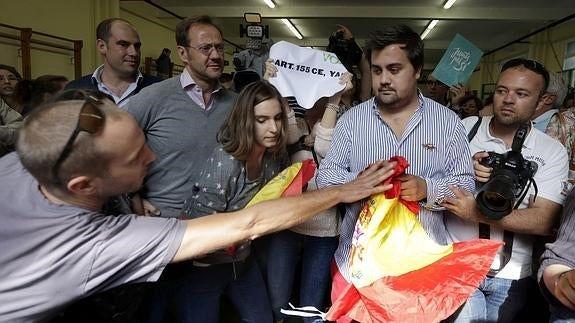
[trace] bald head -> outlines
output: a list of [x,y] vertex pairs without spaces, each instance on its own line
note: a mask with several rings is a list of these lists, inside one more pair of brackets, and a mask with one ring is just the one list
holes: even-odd
[[[19,134],[17,145],[17,151],[24,166],[43,186],[64,189],[67,181],[72,177],[79,174],[97,175],[105,171],[108,154],[94,142],[101,134],[107,123],[130,117],[127,113],[117,108],[111,101],[104,99],[96,107],[102,112],[104,119],[102,128],[92,134],[85,131],[79,131],[76,138],[71,142],[69,154],[61,162],[58,168],[57,174],[53,174],[53,168],[62,154],[67,143],[77,127],[81,110],[88,101],[78,99],[81,97],[73,97],[69,100],[62,100],[49,103],[28,116]],[[62,96],[70,95],[70,90]]]

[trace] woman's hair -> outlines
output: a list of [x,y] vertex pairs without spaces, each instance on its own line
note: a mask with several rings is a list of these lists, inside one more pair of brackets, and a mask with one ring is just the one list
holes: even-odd
[[22,78],[19,72],[12,66],[1,64],[0,65],[0,70],[4,70],[8,71],[14,75],[17,79],[18,81],[22,80]]
[[286,106],[280,94],[275,87],[266,81],[257,81],[246,86],[239,94],[232,110],[222,125],[217,135],[217,140],[222,145],[224,150],[238,160],[246,161],[256,142],[254,137],[255,127],[255,118],[254,107],[260,103],[272,99],[278,100],[282,108],[282,124],[280,129],[278,129],[278,140],[277,145],[269,150],[276,157],[282,156],[286,153],[287,133],[287,115]]
[[[474,101],[477,107],[477,112],[478,112],[483,109],[483,104],[480,99],[476,96],[472,94],[468,94],[461,98],[457,104],[460,106],[462,106],[469,101]],[[461,116],[463,117],[467,117],[467,115],[463,115]],[[460,112],[463,114],[463,110]]]
[[14,90],[13,96],[18,105],[22,107],[22,114],[26,115],[31,111],[45,102],[50,96],[54,95],[62,90],[68,80],[65,76],[57,75],[44,75],[32,80],[21,80],[16,86]]

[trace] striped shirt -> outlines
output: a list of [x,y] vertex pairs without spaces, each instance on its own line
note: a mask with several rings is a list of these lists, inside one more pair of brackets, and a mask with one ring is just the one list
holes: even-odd
[[[475,187],[471,155],[465,129],[457,115],[452,111],[436,102],[419,94],[419,106],[410,119],[400,140],[382,118],[373,98],[352,108],[343,115],[338,122],[330,149],[320,166],[317,177],[318,186],[322,187],[349,182],[370,164],[381,159],[388,159],[394,156],[404,156],[410,164],[406,173],[422,177],[427,183],[427,195],[426,202],[422,201],[418,218],[428,235],[438,243],[447,244],[447,235],[443,219],[442,208],[437,204],[445,195],[452,195],[447,185],[455,185],[473,192]],[[336,262],[342,275],[349,280],[348,266],[352,237],[358,214],[364,203],[359,202],[346,205],[346,211],[341,228],[340,243],[335,255]]]

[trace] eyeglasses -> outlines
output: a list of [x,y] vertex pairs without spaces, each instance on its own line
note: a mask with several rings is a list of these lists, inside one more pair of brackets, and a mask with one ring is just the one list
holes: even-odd
[[215,49],[219,54],[223,54],[225,49],[225,48],[224,44],[206,44],[198,47],[188,46],[187,47],[197,50],[203,54],[203,55],[208,56],[210,55],[213,49]]
[[77,124],[75,129],[68,140],[54,166],[52,170],[55,180],[59,182],[58,172],[61,165],[71,152],[73,144],[82,130],[90,134],[95,134],[103,128],[105,117],[104,113],[97,107],[102,105],[102,101],[91,95],[87,95],[84,100],[84,103],[80,111]]
[[426,84],[431,87],[434,86],[438,87],[439,86],[446,86],[445,84],[439,81],[436,81],[429,80],[425,81],[425,83]]
[[549,83],[549,78],[550,80],[549,74],[546,68],[540,63],[534,60],[527,59],[523,58],[516,58],[508,61],[504,63],[501,69],[501,72],[505,71],[505,70],[519,66],[523,66],[528,69],[544,77],[545,83],[545,87],[547,87]]

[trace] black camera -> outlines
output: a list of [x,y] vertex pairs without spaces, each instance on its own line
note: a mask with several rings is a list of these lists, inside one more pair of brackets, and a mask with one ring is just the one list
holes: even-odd
[[338,58],[342,64],[346,67],[348,71],[352,71],[354,65],[358,65],[361,59],[362,51],[361,49],[353,39],[346,40],[344,37],[344,31],[340,30],[331,35],[329,38],[328,47],[327,45],[326,51],[334,53]]
[[[477,207],[487,218],[491,219],[498,220],[511,213],[513,208],[517,208],[527,193],[529,187],[527,184],[533,184],[537,192],[536,185],[533,178],[539,166],[535,162],[525,160],[521,153],[521,149],[526,136],[528,132],[528,125],[523,125],[517,131],[514,137],[511,151],[501,154],[493,152],[489,152],[489,156],[484,158],[479,162],[483,165],[494,168],[489,180],[481,187],[476,197]],[[518,197],[517,204],[514,203]]]

